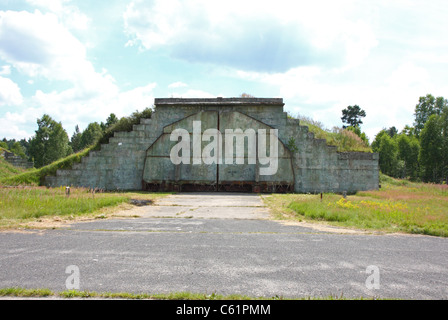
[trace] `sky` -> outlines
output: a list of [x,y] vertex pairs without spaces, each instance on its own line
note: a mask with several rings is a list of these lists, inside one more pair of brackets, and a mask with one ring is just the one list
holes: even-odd
[[96,0],[0,0],[0,139],[28,139],[36,133],[37,119],[47,114],[62,124],[70,138],[78,124],[82,131],[91,122],[104,122],[112,112],[120,118],[153,106],[154,98],[184,97],[188,98],[237,97],[244,93],[263,98],[284,98],[284,110],[294,116],[301,115],[322,123],[326,128],[341,127],[342,110],[351,105],[359,105],[367,114],[361,127],[371,141],[381,129],[395,126],[400,132],[404,126],[413,124],[415,107],[420,96],[430,95],[448,97],[448,2],[444,0],[337,0],[290,1],[202,0]]

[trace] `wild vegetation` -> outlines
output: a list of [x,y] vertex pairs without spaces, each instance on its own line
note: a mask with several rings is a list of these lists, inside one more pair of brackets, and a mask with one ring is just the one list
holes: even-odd
[[[38,221],[43,218],[54,219],[52,218],[73,220],[79,218],[88,216],[105,218],[108,213],[114,213],[115,209],[121,205],[123,210],[133,207],[132,203],[136,200],[144,200],[147,202],[151,202],[168,194],[162,193],[124,192],[105,192],[101,190],[93,190],[85,188],[71,188],[68,195],[65,187],[54,188],[38,187],[0,187],[0,228],[25,227],[30,223]],[[108,208],[114,208],[109,211],[104,210]]]
[[307,126],[310,132],[312,132],[317,139],[322,139],[326,140],[327,144],[332,146],[336,146],[338,151],[343,152],[372,152],[365,134],[361,132],[359,126],[354,127],[350,126],[346,128],[335,127],[331,130],[325,128],[321,122],[316,121],[304,116],[298,115],[296,118],[300,120],[300,125]]
[[[342,127],[325,128],[322,123],[300,115],[296,116],[300,121],[300,125],[308,126],[309,130],[319,139],[325,139],[329,145],[337,146],[338,151],[344,152],[348,151],[375,152],[379,153],[379,163],[382,173],[397,178],[404,178],[414,181],[435,182],[440,183],[443,179],[446,183],[448,179],[448,100],[442,97],[436,97],[428,94],[419,98],[418,102],[415,107],[414,124],[405,126],[400,133],[394,126],[382,129],[370,143],[361,127],[363,118],[367,116],[365,111],[361,109],[358,105],[350,106],[342,110]],[[136,111],[129,116],[118,119],[115,114],[111,113],[104,123],[91,122],[82,133],[77,125],[70,139],[60,123],[45,114],[37,120],[38,128],[34,136],[20,141],[3,139],[0,143],[0,147],[33,161],[36,168],[44,167],[56,161],[88,148],[98,150],[104,144],[118,131],[131,131],[134,124],[139,124],[142,118],[150,118],[153,112],[151,108],[146,108],[142,112]],[[249,94],[243,93],[241,97],[254,97]]]
[[[15,167],[9,163],[2,157],[0,155],[0,180],[14,175],[19,174],[25,171],[24,169],[19,168]],[[2,151],[0,147],[0,152]]]
[[140,123],[141,118],[151,118],[152,112],[152,108],[147,108],[140,112],[136,111],[129,116],[118,119],[115,114],[111,113],[104,124],[95,122],[89,124],[84,131],[80,131],[79,126],[75,126],[75,131],[70,140],[66,131],[61,124],[46,114],[37,120],[38,129],[35,131],[35,135],[27,140],[25,139],[18,141],[14,139],[9,140],[5,138],[0,142],[1,147],[22,157],[34,162],[35,168],[41,168],[73,154],[77,154],[86,149],[98,150],[102,144],[108,143],[109,138],[113,136],[115,132],[124,131],[131,131],[134,125]]
[[[92,123],[81,133],[77,125],[75,131],[70,141],[67,135],[61,124],[57,122],[47,115],[37,120],[38,124],[38,129],[35,136],[26,141],[4,140],[0,142],[2,149],[12,152],[17,149],[25,158],[27,157],[35,163],[35,169],[25,171],[11,168],[6,169],[6,162],[0,164],[0,185],[16,186],[19,185],[31,185],[35,186],[42,185],[46,176],[55,175],[58,169],[71,169],[74,163],[79,163],[83,157],[87,156],[91,150],[99,150],[102,144],[107,144],[110,137],[113,137],[115,132],[127,132],[132,131],[133,125],[138,124],[142,118],[150,118],[152,113],[152,108],[147,108],[141,112],[136,111],[129,116],[118,119],[113,113],[108,117],[106,123]],[[18,173],[16,175],[8,174],[8,172]],[[25,157],[25,151],[29,155]]]
[[419,181],[439,183],[448,183],[448,100],[442,97],[435,97],[430,94],[419,98],[419,102],[415,107],[415,118],[413,126],[406,125],[400,133],[395,127],[385,128],[378,133],[371,145],[374,152],[379,152],[379,161],[380,168],[383,173],[396,178],[405,178],[414,181]]
[[58,169],[67,169],[72,168],[74,163],[79,163],[84,156],[88,155],[90,149],[88,148],[84,150],[75,154],[70,155],[38,169],[34,168],[26,171],[22,170],[18,172],[14,175],[6,175],[2,178],[1,170],[0,173],[0,185],[15,186],[22,185],[37,186],[42,185],[46,176],[55,175]]
[[288,219],[311,222],[316,221],[328,223],[337,226],[370,230],[380,230],[386,232],[400,232],[448,237],[448,186],[423,183],[417,183],[381,175],[381,190],[360,192],[346,197],[336,194],[323,194],[321,199],[320,195],[302,195],[288,194],[284,195],[276,194],[265,198],[266,202],[274,211],[278,219]]
[[51,297],[67,299],[72,298],[81,298],[85,299],[89,298],[94,299],[132,299],[139,300],[143,299],[158,300],[376,300],[376,298],[369,297],[365,298],[361,297],[356,299],[350,299],[343,296],[310,297],[290,298],[287,299],[281,296],[265,297],[251,297],[238,294],[224,295],[213,293],[209,294],[203,293],[179,292],[163,293],[158,294],[156,293],[139,293],[117,292],[119,293],[103,292],[100,293],[92,291],[66,290],[58,293],[48,289],[29,289],[12,287],[0,289],[0,297],[26,297],[30,298],[45,297]]
[[[358,106],[350,106],[343,110],[341,120],[345,125],[328,130],[321,123],[299,115],[300,125],[305,125],[319,139],[325,139],[329,145],[334,145],[341,151],[379,152],[382,185],[380,191],[360,192],[346,199],[337,194],[325,194],[322,201],[314,195],[273,195],[267,198],[269,205],[283,218],[324,221],[348,227],[444,236],[448,234],[448,188],[446,183],[448,179],[448,101],[442,97],[436,98],[429,94],[420,98],[415,108],[415,121],[413,126],[406,126],[399,134],[395,127],[381,130],[371,144],[361,129],[362,119],[367,114]],[[61,125],[46,115],[39,119],[37,134],[28,140],[15,141],[3,139],[0,143],[0,147],[35,161],[37,169],[24,170],[13,167],[0,157],[0,186],[33,186],[33,188],[0,188],[0,223],[8,220],[35,219],[50,214],[71,215],[93,212],[105,207],[114,206],[130,200],[129,195],[125,193],[116,194],[100,193],[92,197],[91,190],[75,189],[69,199],[62,188],[51,189],[39,188],[45,176],[55,174],[57,170],[70,168],[92,150],[96,150],[118,131],[129,131],[144,118],[150,118],[153,110],[149,108],[141,112],[136,111],[131,116],[119,119],[112,113],[104,123],[92,123],[81,133],[78,127],[70,140]]]

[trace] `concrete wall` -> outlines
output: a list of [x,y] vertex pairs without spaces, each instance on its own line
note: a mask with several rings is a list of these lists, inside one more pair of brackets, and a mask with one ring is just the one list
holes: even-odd
[[[164,155],[166,157],[167,134],[185,118],[198,114],[215,113],[237,128],[250,126],[250,118],[260,127],[279,129],[279,138],[283,147],[294,141],[296,151],[286,150],[290,158],[287,164],[291,166],[294,191],[299,193],[336,192],[345,192],[352,193],[357,191],[378,189],[379,179],[378,154],[370,153],[338,153],[335,147],[327,146],[324,140],[315,139],[306,126],[301,126],[298,120],[288,119],[283,109],[283,99],[238,98],[218,99],[156,99],[154,112],[151,119],[143,119],[139,125],[135,125],[133,132],[119,132],[105,145],[101,145],[101,150],[92,152],[70,170],[58,170],[57,175],[53,177],[47,177],[46,182],[47,186],[61,186],[66,185],[113,190],[141,190],[143,185],[143,177],[157,172],[157,179],[164,178],[168,180],[175,175],[175,168],[168,163],[159,167],[160,163],[151,160],[156,148],[165,148]],[[285,163],[280,166],[284,169]]]
[[7,151],[3,151],[0,155],[0,156],[4,157],[7,162],[16,167],[22,168],[25,169],[29,169],[34,167],[34,163],[18,156],[13,153]]

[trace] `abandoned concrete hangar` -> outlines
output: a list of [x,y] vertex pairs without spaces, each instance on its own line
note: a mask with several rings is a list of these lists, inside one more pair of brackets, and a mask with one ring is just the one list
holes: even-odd
[[[306,126],[301,126],[299,120],[288,118],[284,108],[283,99],[259,98],[236,98],[190,99],[167,98],[155,100],[155,109],[151,119],[144,119],[129,132],[118,132],[98,151],[93,151],[71,170],[58,170],[56,176],[46,177],[46,186],[73,186],[111,190],[188,191],[292,192],[305,193],[333,192],[338,193],[379,189],[378,153],[338,152],[336,147],[327,145],[325,140],[316,139]],[[242,142],[244,148],[237,151]]]

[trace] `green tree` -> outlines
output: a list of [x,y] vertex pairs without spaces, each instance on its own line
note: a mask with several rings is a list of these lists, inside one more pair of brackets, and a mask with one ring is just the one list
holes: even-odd
[[435,182],[442,176],[443,162],[443,143],[441,119],[439,115],[434,114],[429,117],[420,133],[420,146],[419,161],[422,167],[422,176],[424,181]]
[[379,152],[380,146],[380,142],[383,135],[388,134],[386,130],[387,129],[382,129],[375,137],[375,138],[371,145],[373,153],[374,152]]
[[395,126],[390,127],[388,130],[387,128],[387,132],[391,138],[395,138],[393,137],[398,134],[398,131]]
[[387,134],[383,134],[380,139],[379,146],[379,164],[381,172],[387,175],[392,176],[396,176],[398,167],[398,149],[396,144],[394,140]]
[[419,169],[419,163],[418,159],[420,150],[420,146],[419,142],[417,138],[413,136],[409,136],[403,133],[396,136],[396,138],[398,149],[398,156],[399,160],[403,161],[403,167],[404,171],[401,176],[403,178],[409,177],[411,179],[415,179],[418,177]]
[[419,103],[416,105],[414,114],[415,118],[415,123],[414,121],[415,131],[417,137],[423,129],[425,124],[428,120],[431,115],[440,115],[444,108],[448,106],[448,102],[445,98],[441,97],[435,98],[432,94],[428,94],[424,97],[419,97]]
[[32,159],[34,159],[35,167],[38,168],[49,164],[57,160],[66,156],[71,152],[71,148],[69,146],[69,138],[61,123],[52,119],[49,115],[45,114],[42,118],[37,120],[38,129],[30,141],[30,148],[29,152]]
[[101,127],[97,122],[93,122],[88,125],[88,126],[82,133],[80,141],[80,150],[90,146],[94,144],[102,137],[103,133],[103,131]]
[[111,113],[109,117],[106,120],[106,128],[110,127],[118,122],[119,120],[115,114],[113,113]]
[[119,120],[114,113],[111,113],[107,119],[106,118],[106,123],[101,122],[100,126],[103,131],[103,132],[107,130],[106,129],[116,124]]
[[75,153],[81,150],[82,150],[81,145],[81,139],[82,135],[79,129],[79,127],[77,124],[75,127],[75,130],[71,138],[70,144],[72,148],[73,152],[75,152]]
[[441,119],[442,141],[442,156],[443,160],[442,167],[442,178],[444,178],[446,183],[448,184],[448,106],[443,108],[441,116],[440,115]]
[[10,151],[24,159],[28,158],[27,157],[25,153],[25,149],[23,147],[20,142],[16,141],[12,146],[10,149]]
[[408,136],[415,136],[415,128],[408,125],[406,125],[401,132],[401,134],[404,134]]
[[115,132],[129,132],[133,130],[133,126],[141,123],[141,119],[150,119],[153,111],[152,108],[146,108],[140,112],[138,110],[133,113],[128,117],[123,117],[118,120],[118,122],[112,125],[105,130],[103,136],[99,139],[94,148],[94,150],[99,150],[102,144],[107,144],[112,136],[113,137]]
[[341,110],[343,115],[341,118],[342,122],[348,125],[344,125],[343,128],[350,126],[354,127],[359,126],[363,123],[361,119],[365,117],[366,116],[366,112],[359,107],[358,105],[353,105],[355,106],[349,106],[345,109]]

